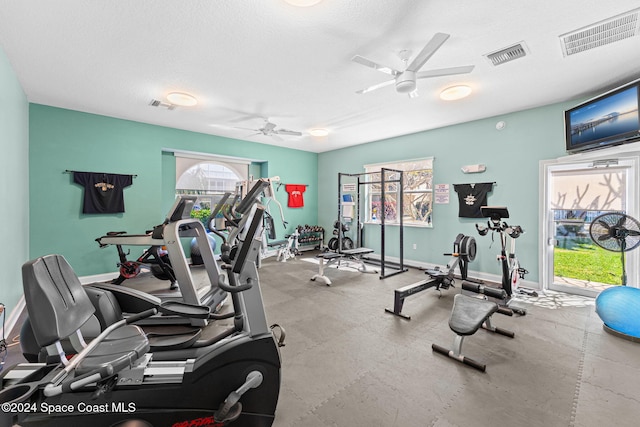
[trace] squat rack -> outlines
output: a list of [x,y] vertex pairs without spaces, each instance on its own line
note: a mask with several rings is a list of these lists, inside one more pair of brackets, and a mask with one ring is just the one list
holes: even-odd
[[[355,177],[357,181],[355,207],[356,205],[356,214],[355,223],[357,228],[356,237],[356,247],[360,248],[363,247],[363,224],[361,221],[361,209],[362,205],[361,188],[368,185],[380,184],[381,188],[381,207],[379,215],[380,227],[380,261],[367,258],[368,261],[375,261],[380,263],[380,280],[409,270],[404,266],[403,207],[404,196],[403,187],[404,180],[403,171],[389,168],[381,168],[379,172],[366,172],[353,174],[343,173],[338,173],[338,221],[342,224],[343,212],[343,177]],[[386,260],[386,240],[385,242],[386,212],[385,205],[387,184],[396,183],[398,184],[396,207],[396,215],[398,219],[399,229],[399,262],[396,263]],[[341,225],[338,229],[338,253],[342,253],[342,241],[344,237],[344,233]],[[380,181],[368,181],[367,178],[375,174],[380,174]],[[388,174],[398,175],[398,179],[387,179]],[[387,273],[385,271],[386,267],[392,267],[394,271]]]

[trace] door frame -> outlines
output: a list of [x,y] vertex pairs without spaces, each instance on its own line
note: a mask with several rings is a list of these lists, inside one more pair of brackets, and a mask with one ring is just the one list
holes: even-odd
[[[608,167],[606,162],[616,162],[617,166],[628,167],[627,175],[626,198],[627,214],[638,219],[640,195],[637,193],[639,178],[640,157],[637,152],[630,152],[614,148],[610,149],[567,156],[556,159],[540,161],[540,181],[539,222],[540,238],[539,243],[540,253],[539,274],[541,289],[546,290],[551,289],[568,293],[592,297],[598,296],[596,291],[569,286],[554,284],[553,264],[554,250],[554,225],[550,207],[552,195],[548,193],[551,173],[562,170],[571,171],[571,170],[590,169],[595,167],[604,168]],[[631,251],[626,254],[626,262],[628,281],[628,286],[639,287],[639,251]]]

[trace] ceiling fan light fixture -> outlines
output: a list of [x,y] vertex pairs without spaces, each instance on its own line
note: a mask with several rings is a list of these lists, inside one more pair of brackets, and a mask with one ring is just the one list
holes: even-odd
[[397,92],[402,93],[409,93],[413,92],[416,88],[416,73],[408,70],[405,71],[396,78],[396,82],[395,86]]
[[440,94],[440,99],[448,101],[458,100],[466,97],[470,95],[472,91],[471,87],[466,85],[454,85],[456,86],[451,86],[443,90]]
[[302,7],[310,7],[315,5],[321,2],[323,0],[285,0],[285,2],[293,6]]
[[184,92],[170,92],[166,97],[169,102],[174,105],[185,107],[195,106],[199,102],[194,96]]
[[309,131],[310,135],[314,136],[315,137],[326,137],[329,133],[330,132],[326,129],[322,128],[314,128]]

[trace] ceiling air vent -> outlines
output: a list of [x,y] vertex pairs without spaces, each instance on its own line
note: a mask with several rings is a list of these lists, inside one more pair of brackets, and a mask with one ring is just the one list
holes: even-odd
[[640,8],[630,11],[596,23],[562,35],[560,37],[562,50],[565,57],[571,55],[616,42],[637,35],[639,30],[639,18]]
[[175,105],[168,103],[163,102],[155,99],[152,99],[149,104],[150,106],[155,107],[161,107],[169,109],[167,110],[171,110],[175,109]]
[[527,50],[523,42],[521,42],[513,45],[485,55],[484,56],[495,66],[526,56]]

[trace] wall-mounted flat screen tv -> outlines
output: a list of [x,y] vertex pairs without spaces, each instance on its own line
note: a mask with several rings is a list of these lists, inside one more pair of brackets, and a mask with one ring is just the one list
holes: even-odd
[[639,82],[634,82],[581,104],[565,112],[566,151],[573,153],[626,143],[640,139],[639,88]]

